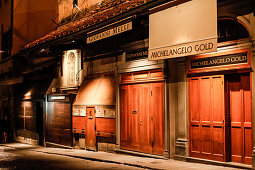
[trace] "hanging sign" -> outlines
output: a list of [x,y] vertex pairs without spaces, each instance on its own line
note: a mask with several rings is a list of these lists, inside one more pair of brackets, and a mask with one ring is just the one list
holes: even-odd
[[150,9],[149,24],[149,49],[148,60],[156,60],[194,55],[212,52],[217,52],[217,0],[183,0],[181,1],[172,1],[161,6],[154,8]]
[[88,36],[87,39],[87,44],[100,40],[116,35],[127,31],[132,30],[132,22],[129,22],[118,26],[116,26],[112,28],[107,29],[106,31],[100,32],[91,36]]

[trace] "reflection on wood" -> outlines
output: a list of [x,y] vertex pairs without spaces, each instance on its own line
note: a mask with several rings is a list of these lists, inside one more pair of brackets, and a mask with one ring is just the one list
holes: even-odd
[[48,108],[46,118],[47,122],[46,135],[46,141],[49,142],[55,143],[68,146],[71,146],[71,132],[71,105],[70,103],[52,102],[48,102]]

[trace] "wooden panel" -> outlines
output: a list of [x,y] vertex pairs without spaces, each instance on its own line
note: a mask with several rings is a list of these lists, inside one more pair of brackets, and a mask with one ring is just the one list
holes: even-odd
[[200,102],[200,91],[199,93],[200,88],[199,79],[197,78],[193,78],[195,79],[190,79],[189,82],[190,82],[189,85],[189,99],[190,105],[189,103],[190,113],[190,120],[192,121],[196,121],[200,122],[200,108],[199,110]]
[[212,147],[212,142],[211,119],[211,78],[209,77],[201,77],[200,80],[200,124],[200,141],[202,157],[207,159],[211,159]]
[[93,107],[86,107],[86,118],[87,126],[86,130],[87,128],[86,135],[86,149],[95,150],[96,150],[96,124],[95,120],[96,122],[95,115],[95,108]]
[[233,162],[237,162],[241,163],[242,161],[243,147],[243,140],[242,121],[243,109],[242,102],[243,104],[241,88],[240,77],[238,76],[233,76],[229,82],[229,95],[230,101],[229,99],[230,104],[230,108],[231,126],[231,159]]
[[96,128],[97,136],[111,137],[115,137],[116,131],[116,122],[115,118],[96,118]]
[[202,77],[200,80],[200,120],[203,121],[209,121],[210,123],[211,117],[211,85],[211,81],[210,77]]
[[156,154],[163,155],[164,149],[164,126],[163,87],[163,83],[140,83],[142,84],[122,85],[120,87],[120,112],[121,140],[121,148],[126,149],[152,154]]
[[33,110],[33,105],[32,101],[25,101],[25,107],[24,111],[25,121],[25,128],[26,130],[35,131],[35,114]]
[[213,127],[213,135],[212,133],[213,139],[212,138],[213,142],[213,149],[214,159],[219,161],[223,161],[223,156],[225,152],[224,151],[224,135],[223,131],[224,132],[222,127]]
[[190,131],[190,156],[207,159],[222,161],[224,160],[224,155],[225,151],[224,144],[224,121],[225,117],[224,106],[224,86],[223,82],[224,78],[223,76],[207,76],[205,77],[199,77],[189,78],[189,93]]
[[138,74],[134,74],[134,80],[143,79],[147,79],[148,77],[148,73],[140,73]]
[[200,127],[198,126],[191,126],[190,129],[190,156],[197,157],[201,157],[201,153],[200,140]]
[[211,137],[212,139],[211,127],[209,126],[201,126],[201,139],[202,153],[207,155],[203,155],[206,157],[204,158],[209,158],[212,152],[212,141]]
[[128,91],[129,86],[127,85],[123,85],[121,86],[120,87],[120,132],[121,148],[126,148],[126,147],[128,144],[128,122],[129,122],[128,117],[129,107],[128,109],[129,103],[128,96],[129,98]]
[[152,125],[150,125],[153,132],[151,135],[153,138],[153,146],[152,144],[153,154],[155,154],[162,155],[164,152],[164,111],[164,104],[163,106],[164,100],[163,83],[152,83],[152,102],[150,106],[152,106],[151,114],[149,114],[153,117],[149,118],[150,120],[150,124],[154,124]]
[[252,163],[252,144],[253,146],[252,139],[252,108],[251,110],[252,104],[252,99],[251,95],[252,95],[251,91],[250,78],[250,74],[246,74],[241,77],[243,93],[243,100],[244,114],[243,123],[244,143],[243,154],[244,160],[243,158],[243,163],[250,164]]
[[52,102],[48,102],[47,119],[46,117],[47,122],[46,135],[46,141],[63,145],[70,146],[72,145],[72,140],[71,121],[71,105],[70,103]]
[[243,163],[247,164],[251,164],[252,162],[252,149],[253,151],[252,146],[252,132],[251,128],[244,128],[244,161]]
[[[140,102],[139,103],[140,95],[141,95],[140,92],[139,87],[136,85],[131,85],[130,88],[130,100],[133,102],[130,102],[130,109],[128,115],[129,113],[130,117],[128,124],[130,128],[128,135],[129,136],[130,146],[134,149],[132,150],[140,151],[140,145],[139,140],[140,138],[139,133],[139,129],[140,123],[139,116],[140,112],[139,108]],[[134,114],[135,113],[137,114]]]
[[158,78],[163,78],[164,76],[162,71],[160,70],[156,70],[154,71],[155,70],[151,71],[151,75],[149,76],[153,79]]
[[225,117],[224,98],[224,76],[212,76],[211,79],[211,117],[212,127],[211,125],[212,133],[212,151],[213,157],[212,159],[219,161],[223,161],[227,158],[224,157],[225,153],[225,131],[224,126],[225,128],[224,121]]
[[242,163],[251,164],[252,159],[252,130],[251,126],[252,122],[251,123],[252,118],[251,113],[251,97],[250,78],[250,74],[235,75],[230,78],[229,82],[229,100],[230,104],[231,122],[231,144],[232,152],[231,157],[233,162],[238,162]]
[[199,78],[190,78],[189,81],[189,101],[190,125],[189,130],[190,128],[190,156],[199,157],[201,157],[201,153],[200,136],[200,108],[199,110],[200,102],[200,83]]
[[231,152],[232,156],[231,157],[233,162],[237,162],[241,163],[242,161],[243,146],[241,145],[243,144],[242,141],[242,132],[241,128],[237,127],[231,127]]
[[73,123],[73,132],[76,133],[85,133],[86,129],[86,117],[82,116],[84,117],[78,116],[74,116],[72,117]]
[[152,154],[152,142],[154,142],[154,130],[153,117],[151,112],[150,111],[150,107],[152,107],[150,102],[151,88],[151,84],[147,83],[148,84],[141,84],[135,85],[139,87],[140,92],[139,107],[138,111],[139,117],[139,125],[140,147],[140,151],[145,153],[149,153]]
[[142,71],[131,73],[125,73],[120,75],[120,82],[121,84],[128,83],[135,83],[140,82],[147,83],[151,81],[155,82],[158,81],[162,81],[164,79],[164,75],[162,71],[162,69],[156,69],[154,70]]

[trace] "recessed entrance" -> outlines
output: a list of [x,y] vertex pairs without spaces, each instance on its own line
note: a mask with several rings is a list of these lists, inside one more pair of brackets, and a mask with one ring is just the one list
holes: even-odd
[[233,162],[237,162],[242,163],[251,164],[252,152],[252,131],[251,124],[252,120],[251,111],[251,93],[250,78],[250,74],[242,74],[236,75],[226,76],[226,85],[227,93],[226,100],[228,110],[226,111],[226,115],[229,120],[227,126],[226,131],[228,135],[227,142],[231,148],[227,148],[230,150],[228,159]]
[[251,98],[250,73],[245,74],[225,75],[219,75],[195,77],[189,78],[189,104],[190,124],[189,128],[190,138],[190,156],[201,158],[222,161],[228,161],[251,164],[252,144],[251,111]]
[[145,153],[163,155],[164,149],[164,129],[163,94],[163,83],[140,83],[142,84],[123,85],[120,87],[121,105],[121,112],[120,119],[121,129],[121,148]]

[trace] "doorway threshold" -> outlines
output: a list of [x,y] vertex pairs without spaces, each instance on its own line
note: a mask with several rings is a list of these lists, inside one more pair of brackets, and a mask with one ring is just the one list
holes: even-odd
[[250,170],[252,169],[252,165],[245,164],[232,162],[225,162],[210,160],[198,158],[191,157],[187,157],[186,160],[187,162],[200,163],[205,164],[216,165],[220,166],[229,167],[243,169],[250,169]]
[[150,154],[138,152],[129,150],[121,149],[116,149],[115,152],[118,153],[131,155],[135,156],[146,157],[160,159],[169,159],[164,157],[163,156]]

